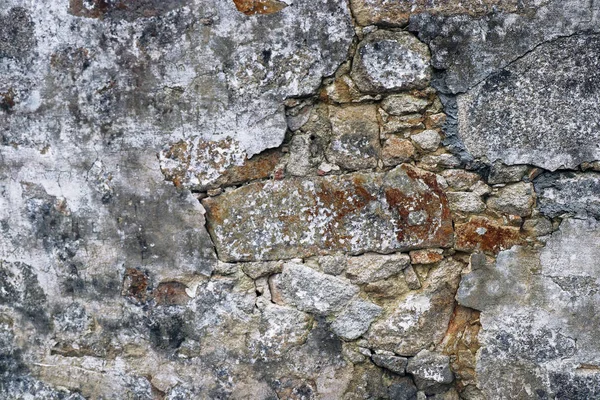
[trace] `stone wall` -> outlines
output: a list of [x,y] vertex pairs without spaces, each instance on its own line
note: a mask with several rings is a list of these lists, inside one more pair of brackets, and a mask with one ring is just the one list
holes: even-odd
[[3,0],[0,13],[0,399],[405,399],[600,399],[600,266],[600,3],[587,0],[349,0]]

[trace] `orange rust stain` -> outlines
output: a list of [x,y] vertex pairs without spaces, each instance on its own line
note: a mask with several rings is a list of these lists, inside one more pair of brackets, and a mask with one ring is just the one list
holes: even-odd
[[[334,211],[328,213],[331,219],[325,228],[325,246],[330,247],[335,246],[335,242],[341,240],[347,240],[351,239],[351,235],[340,235],[340,228],[338,224],[343,222],[345,217],[358,211],[364,208],[371,202],[378,200],[364,187],[365,179],[356,175],[352,181],[353,186],[347,190],[336,190],[331,188],[328,182],[322,182],[316,194],[319,201],[323,203],[326,210],[329,209]],[[319,212],[319,210],[315,209],[308,212],[316,216]]]
[[[231,161],[224,157],[209,158],[214,154],[220,154],[223,149],[233,148],[235,144],[231,138],[219,141],[208,141],[199,143],[195,151],[190,151],[189,143],[183,140],[174,144],[164,152],[164,157],[176,161],[176,167],[163,169],[163,174],[177,186],[184,185],[189,170],[193,169],[193,165],[199,163],[206,164],[217,171],[221,171],[220,177],[213,183],[208,185],[210,189],[260,179],[265,179],[270,177],[280,161],[282,154],[280,150],[269,150],[254,156],[250,159],[245,159],[242,165],[226,165]],[[201,181],[204,179],[199,177]]]
[[83,0],[70,0],[69,11],[72,15],[90,18],[98,18],[102,15],[107,12],[110,6],[106,0],[92,0],[92,6],[88,8],[83,5]]
[[[390,208],[398,213],[397,240],[401,242],[407,238],[416,237],[422,240],[427,240],[431,234],[435,234],[436,238],[440,238],[451,237],[453,233],[450,221],[450,212],[446,198],[443,192],[439,187],[435,175],[427,173],[420,173],[409,167],[404,166],[403,168],[409,178],[416,181],[421,180],[432,190],[414,195],[408,195],[398,189],[392,188],[385,189],[385,196]],[[414,211],[422,211],[426,213],[427,217],[426,222],[420,225],[409,225],[409,214]],[[438,214],[441,208],[441,215]]]
[[233,0],[234,3],[238,11],[239,11],[246,15],[263,14],[272,14],[280,11],[288,5],[283,2],[276,0]]
[[445,354],[452,356],[452,368],[456,375],[457,381],[457,388],[460,392],[466,385],[475,384],[476,372],[475,374],[476,354],[480,346],[478,335],[481,328],[479,311],[464,307],[456,304],[445,336],[440,347]]
[[149,281],[148,277],[144,272],[134,268],[127,268],[124,277],[123,282],[122,295],[128,297],[132,298],[140,302],[145,302],[147,298],[147,290],[149,285]]
[[464,224],[456,224],[456,249],[464,251],[473,251],[477,250],[489,253],[496,253],[510,248],[514,245],[520,244],[523,239],[518,228],[499,225],[488,219],[483,217],[473,217],[470,221]]
[[153,292],[153,296],[157,304],[162,305],[182,305],[187,303],[191,298],[187,294],[185,290],[186,286],[179,282],[164,282],[159,284],[157,288]]

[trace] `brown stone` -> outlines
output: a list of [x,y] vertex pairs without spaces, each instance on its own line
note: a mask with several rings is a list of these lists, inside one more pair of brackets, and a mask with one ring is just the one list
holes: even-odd
[[410,160],[415,155],[415,149],[410,140],[406,139],[402,139],[396,136],[392,136],[386,140],[382,150],[382,158],[384,165],[389,166],[397,165]]
[[127,268],[123,280],[122,295],[133,299],[138,302],[142,303],[146,301],[147,297],[147,290],[149,285],[149,281],[148,276],[144,272],[134,268]]
[[452,244],[453,236],[450,212],[445,194],[437,184],[437,175],[420,170],[408,165],[402,165],[386,173],[357,173],[338,176],[316,177],[312,179],[290,179],[281,181],[255,182],[219,196],[202,200],[207,212],[208,228],[221,259],[227,261],[252,261],[285,259],[333,253],[341,251],[356,254],[372,251],[381,253],[409,250],[427,247],[446,247]]
[[187,286],[179,282],[164,282],[159,284],[157,288],[153,292],[153,296],[156,301],[158,305],[180,305],[187,304],[191,298],[186,292]]
[[443,249],[425,249],[423,250],[416,250],[409,253],[412,264],[432,264],[441,261],[443,258]]
[[282,10],[283,8],[287,7],[287,4],[281,1],[275,0],[233,0],[236,7],[239,11],[247,15],[262,14],[272,14]]
[[343,107],[329,106],[329,113],[332,130],[332,138],[326,153],[328,160],[345,169],[353,170],[373,168],[377,166],[380,151],[379,134],[379,127],[376,108],[373,104]]
[[481,251],[489,253],[498,253],[499,251],[508,249],[517,244],[521,243],[522,239],[519,228],[499,225],[494,221],[484,217],[472,217],[469,222],[462,224],[456,224],[456,242],[455,249],[462,251]]
[[511,12],[527,12],[535,4],[534,0],[474,0],[458,1],[436,0],[391,1],[381,0],[350,0],[351,7],[358,24],[364,26],[370,25],[403,26],[407,24],[411,15],[422,13],[442,15],[455,15],[466,14],[476,16],[498,11]]
[[476,354],[480,346],[478,336],[481,325],[479,319],[480,312],[463,306],[457,305],[454,310],[444,339],[441,344],[441,348],[442,352],[450,356],[452,361],[452,369],[456,376],[459,391],[466,386],[470,384],[476,384],[475,376]]

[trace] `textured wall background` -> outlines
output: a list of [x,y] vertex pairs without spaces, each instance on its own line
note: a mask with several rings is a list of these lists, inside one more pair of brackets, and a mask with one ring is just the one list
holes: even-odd
[[600,3],[590,0],[68,0],[3,0],[0,11],[0,397],[4,399],[491,399],[600,399],[600,268]]

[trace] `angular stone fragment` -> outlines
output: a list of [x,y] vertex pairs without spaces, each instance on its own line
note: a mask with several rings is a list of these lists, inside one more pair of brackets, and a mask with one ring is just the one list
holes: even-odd
[[428,155],[422,158],[421,161],[423,168],[425,168],[433,170],[437,170],[441,168],[458,168],[461,164],[460,160],[455,156],[451,154],[444,153],[437,155]]
[[408,358],[396,356],[393,352],[381,351],[371,356],[371,358],[375,364],[383,368],[385,368],[393,372],[398,375],[402,376],[406,374],[406,369]]
[[319,257],[318,262],[320,266],[326,274],[335,275],[339,275],[344,272],[347,266],[347,257],[344,255],[332,255],[326,256]]
[[454,376],[450,368],[450,361],[447,355],[438,354],[427,350],[423,350],[409,360],[407,367],[407,372],[413,375],[417,388],[421,390],[429,391],[434,387],[441,384],[449,384],[453,382]]
[[518,165],[508,166],[503,164],[499,162],[497,162],[492,165],[488,177],[488,182],[490,185],[502,183],[509,183],[516,182],[520,181],[527,172],[529,167],[525,165]]
[[359,89],[366,93],[406,90],[424,88],[428,83],[431,77],[431,69],[429,65],[430,57],[428,48],[411,34],[407,32],[394,32],[381,30],[370,34],[358,44],[354,60],[351,75]]
[[416,272],[412,266],[412,265],[404,269],[403,274],[404,272],[404,277],[407,285],[409,289],[413,290],[417,290],[421,288],[421,283],[419,278]]
[[356,254],[370,251],[385,252],[401,251],[425,247],[445,247],[451,244],[453,238],[450,214],[445,195],[439,186],[435,175],[404,164],[386,173],[357,173],[340,176],[334,176],[253,183],[215,197],[203,199],[207,211],[208,227],[221,259],[227,261],[242,261],[288,259],[342,251]]
[[385,142],[381,154],[384,165],[389,166],[397,165],[410,160],[415,155],[415,149],[410,140],[405,139],[401,139],[395,136],[391,136]]
[[443,259],[443,249],[425,249],[423,250],[416,250],[409,253],[412,264],[430,264],[438,262]]
[[416,143],[419,148],[423,150],[432,152],[436,150],[439,146],[441,140],[440,136],[438,132],[434,130],[426,130],[418,134],[411,136],[411,140]]
[[381,108],[389,114],[398,116],[420,112],[426,108],[430,103],[429,99],[420,97],[405,93],[397,94],[386,97],[381,103]]
[[406,377],[401,379],[397,382],[389,386],[388,390],[389,398],[396,400],[415,400],[417,395],[417,389],[411,378]]
[[254,330],[249,336],[249,344],[251,349],[256,351],[257,355],[264,360],[270,360],[275,359],[290,348],[302,344],[306,339],[311,329],[312,318],[308,314],[290,307],[286,307],[273,304],[268,304],[261,312],[259,330]]
[[323,274],[301,264],[290,263],[286,263],[280,276],[278,284],[280,290],[284,301],[295,306],[300,310],[313,313],[319,315],[327,315],[341,310],[358,292],[358,288],[347,281],[329,275]]
[[424,129],[423,120],[423,116],[420,114],[409,114],[401,116],[393,116],[384,114],[381,110],[382,120],[381,133],[384,137],[388,135],[404,133],[413,129]]
[[481,200],[480,196],[475,193],[471,192],[448,192],[447,194],[451,210],[454,212],[477,213],[480,213],[484,211],[486,206],[484,202]]
[[354,340],[358,338],[367,331],[373,320],[381,314],[382,310],[379,306],[361,299],[356,299],[349,303],[345,309],[341,312],[331,324],[331,328],[334,333],[345,340]]
[[269,262],[254,262],[244,263],[240,265],[245,274],[249,276],[251,279],[255,280],[261,277],[267,276],[278,273],[282,271],[283,262],[273,261]]
[[287,172],[294,176],[304,176],[309,174],[313,166],[311,160],[311,139],[309,134],[298,134],[293,136],[289,146],[289,157],[286,168]]
[[573,214],[579,216],[591,216],[596,218],[600,218],[600,173],[590,172],[583,173],[565,172],[558,173],[549,173],[543,174],[534,180],[534,185],[537,198],[537,206],[541,213],[549,217],[555,217],[565,213]]
[[345,276],[351,281],[356,284],[361,284],[373,282],[391,277],[402,272],[402,270],[410,265],[410,259],[408,255],[404,254],[385,255],[371,254],[366,254],[356,257],[352,257],[348,258]]
[[381,99],[381,94],[375,94],[371,95],[360,92],[360,91],[352,79],[347,75],[342,75],[334,80],[331,84],[327,85],[320,93],[320,97],[323,101],[337,103],[353,103],[371,101],[376,101]]
[[504,249],[508,249],[514,245],[520,243],[522,239],[518,228],[501,225],[485,217],[472,217],[469,222],[462,224],[456,224],[455,230],[456,234],[456,238],[455,249],[462,251],[473,251],[477,250],[485,252],[496,253]]
[[522,227],[524,231],[530,235],[535,236],[544,236],[550,234],[554,229],[552,222],[548,218],[543,217],[539,218],[529,219],[524,222]]
[[376,109],[374,105],[359,105],[341,108],[332,105],[329,109],[332,131],[332,136],[330,144],[326,152],[327,159],[343,168],[351,170],[366,169],[376,167],[380,152],[379,135],[379,128]]
[[373,323],[365,336],[368,340],[371,347],[390,351],[403,356],[413,356],[433,343],[439,343],[445,335],[455,304],[454,296],[458,287],[462,265],[452,260],[446,260],[430,270],[428,278],[421,282],[423,287],[420,291],[412,292],[401,300],[396,300],[393,304],[378,320]]
[[[498,160],[508,165],[529,164],[551,170],[562,168],[574,168],[583,162],[600,160],[600,148],[596,145],[600,139],[600,131],[596,128],[600,120],[600,71],[597,55],[600,50],[600,36],[583,34],[557,39],[541,45],[506,68],[494,74],[466,94],[459,96],[459,126],[460,136],[469,152],[475,157],[485,157],[492,162]],[[555,67],[558,59],[562,63],[560,68]]]
[[521,182],[503,187],[498,192],[498,193],[488,199],[486,204],[491,209],[501,213],[522,216],[522,217],[530,215],[534,204],[533,187],[530,183]]
[[441,174],[446,180],[451,189],[458,191],[464,191],[470,188],[481,178],[478,174],[460,169],[449,169],[441,172]]

